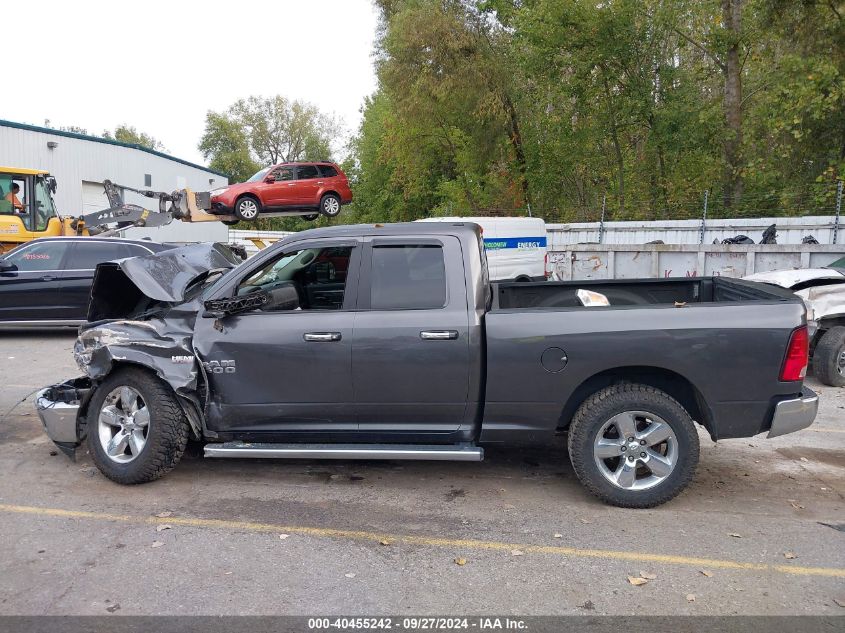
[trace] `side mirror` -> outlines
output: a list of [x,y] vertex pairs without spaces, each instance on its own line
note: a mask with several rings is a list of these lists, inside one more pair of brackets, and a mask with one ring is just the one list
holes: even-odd
[[204,305],[205,311],[202,316],[208,318],[221,318],[226,316],[249,311],[261,308],[269,302],[270,298],[268,294],[264,292],[259,291],[238,297],[224,298],[204,301]]
[[0,260],[0,272],[8,272],[17,271],[18,267],[13,263],[2,260]]
[[264,178],[264,183],[269,184],[275,183],[276,181],[275,175],[271,174]]

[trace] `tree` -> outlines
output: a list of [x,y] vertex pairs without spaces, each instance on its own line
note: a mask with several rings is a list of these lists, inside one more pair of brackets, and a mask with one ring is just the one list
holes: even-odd
[[199,145],[199,149],[211,169],[227,174],[231,182],[242,182],[246,180],[259,170],[260,166],[251,156],[249,142],[244,128],[234,120],[222,114],[207,112],[205,131]]
[[134,144],[151,149],[159,151],[167,151],[164,145],[152,136],[143,132],[139,131],[133,126],[123,124],[116,127],[113,133],[107,130],[103,132],[103,138],[116,140],[123,143]]

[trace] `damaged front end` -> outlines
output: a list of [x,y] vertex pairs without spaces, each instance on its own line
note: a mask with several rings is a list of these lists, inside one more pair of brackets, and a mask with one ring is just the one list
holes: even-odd
[[141,366],[151,371],[173,388],[184,410],[196,440],[203,437],[203,399],[199,394],[202,367],[192,347],[194,325],[202,304],[201,297],[202,281],[207,280],[211,272],[225,271],[237,265],[238,261],[225,246],[214,244],[198,244],[152,255],[99,265],[94,277],[88,323],[80,327],[73,353],[78,366],[85,375],[45,388],[37,394],[36,409],[48,435],[64,453],[73,458],[76,450],[87,434],[88,404],[99,383],[121,365]]

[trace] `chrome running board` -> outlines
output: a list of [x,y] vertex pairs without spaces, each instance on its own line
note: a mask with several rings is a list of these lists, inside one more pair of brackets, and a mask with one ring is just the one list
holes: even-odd
[[402,445],[380,444],[285,444],[229,442],[220,444],[211,443],[204,446],[205,457],[230,458],[277,458],[300,459],[319,459],[412,460],[473,461],[481,461],[483,457],[483,448],[470,445]]

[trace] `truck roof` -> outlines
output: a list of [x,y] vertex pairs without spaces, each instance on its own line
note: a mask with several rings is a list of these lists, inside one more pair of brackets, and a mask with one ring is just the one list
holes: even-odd
[[480,226],[472,222],[457,221],[453,222],[414,222],[379,224],[365,224],[343,225],[310,229],[296,233],[293,237],[298,240],[304,238],[310,239],[328,237],[352,237],[380,235],[388,236],[435,235],[449,234],[458,236],[477,237],[480,232]]

